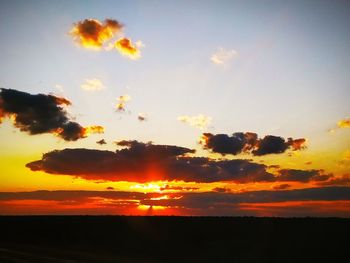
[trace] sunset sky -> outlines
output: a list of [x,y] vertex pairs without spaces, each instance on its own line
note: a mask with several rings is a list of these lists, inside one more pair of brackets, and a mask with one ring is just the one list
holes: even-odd
[[327,216],[350,217],[350,1],[312,1],[0,1],[0,214],[113,214],[136,215]]

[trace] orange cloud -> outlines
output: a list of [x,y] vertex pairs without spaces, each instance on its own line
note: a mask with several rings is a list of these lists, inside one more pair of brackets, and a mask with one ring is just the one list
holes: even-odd
[[82,129],[82,137],[86,137],[90,135],[91,134],[100,134],[104,133],[104,127],[100,126],[87,126]]
[[350,128],[350,118],[346,119],[344,119],[339,121],[337,124],[338,127],[341,128]]
[[292,138],[288,138],[288,143],[290,147],[291,147],[293,151],[301,150],[306,148],[306,139],[302,138],[296,139],[293,140]]
[[107,19],[102,22],[98,20],[94,19],[86,19],[75,24],[73,28],[71,29],[70,33],[74,38],[77,43],[86,48],[98,50],[101,49],[104,44],[111,39],[123,29],[123,25],[116,20],[111,19]]
[[131,59],[135,60],[140,58],[141,56],[138,43],[134,44],[133,44],[131,40],[127,38],[123,37],[124,38],[121,38],[115,42],[114,46],[121,54],[130,58]]
[[130,101],[131,100],[131,96],[127,94],[126,95],[122,95],[117,98],[118,102],[116,105],[116,110],[119,111],[125,111],[126,102]]

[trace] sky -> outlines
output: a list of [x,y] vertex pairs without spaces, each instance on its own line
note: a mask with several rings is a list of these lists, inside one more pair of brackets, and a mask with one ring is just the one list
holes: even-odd
[[346,1],[78,1],[2,1],[0,8],[0,214],[79,214],[257,216],[331,216],[350,217],[350,59],[350,3]]

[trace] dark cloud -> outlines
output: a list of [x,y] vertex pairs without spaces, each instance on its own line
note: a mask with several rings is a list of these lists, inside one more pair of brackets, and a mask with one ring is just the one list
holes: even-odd
[[53,174],[64,174],[78,176],[85,179],[92,180],[126,181],[141,182],[160,180],[209,183],[213,182],[228,181],[239,183],[262,182],[291,181],[303,182],[316,181],[325,181],[332,177],[332,174],[324,174],[322,170],[303,170],[285,169],[279,170],[274,174],[267,171],[269,167],[263,164],[255,163],[250,160],[239,159],[229,160],[214,160],[204,157],[192,157],[187,155],[196,151],[186,148],[177,146],[165,145],[155,145],[151,143],[143,143],[133,140],[130,141],[125,140],[114,143],[123,148],[114,152],[80,148],[81,149],[71,149],[57,150],[50,152],[44,154],[41,160],[30,162],[26,166],[34,171],[42,171]]
[[100,126],[83,127],[78,123],[70,120],[64,106],[72,105],[70,101],[64,98],[51,95],[39,94],[35,95],[11,89],[0,88],[0,124],[2,119],[6,117],[13,118],[14,125],[22,131],[27,132],[32,135],[47,133],[51,133],[56,135],[67,141],[73,141],[87,137],[89,133],[97,132],[102,133],[104,128]]
[[41,160],[35,161],[25,165],[33,171],[43,171],[53,174],[65,174],[77,176],[87,179],[94,180],[128,181],[145,182],[152,180],[182,180],[188,182],[205,182],[232,181],[241,183],[248,182],[255,182],[274,181],[274,176],[266,171],[266,166],[261,164],[253,163],[248,160],[228,160],[214,161],[207,158],[191,157],[185,155],[190,153],[194,153],[194,150],[182,147],[166,145],[155,145],[151,143],[143,143],[136,141],[124,141],[117,142],[117,146],[126,147],[115,152],[89,149],[71,149],[57,150],[44,154]]
[[110,190],[114,190],[114,188],[112,187],[108,187],[105,189]]
[[216,187],[212,189],[213,192],[226,193],[232,192],[230,191],[232,190],[228,188]]
[[195,151],[187,148],[167,145],[154,145],[150,143],[142,143],[135,141],[121,141],[116,143],[120,146],[126,147],[115,152],[109,151],[104,151],[89,149],[66,149],[59,151],[57,150],[44,154],[41,160],[35,161],[27,164],[27,167],[34,171],[43,171],[54,174],[65,174],[79,176],[86,179],[96,180],[127,181],[145,182],[153,179],[156,180],[164,179],[165,175],[159,171],[168,159],[188,153],[192,153]]
[[[141,204],[152,205],[174,206],[193,207],[199,206],[202,207],[209,207],[221,203],[233,204],[246,203],[266,203],[275,202],[298,201],[327,201],[350,200],[350,187],[333,186],[332,187],[309,188],[278,191],[269,190],[253,191],[240,193],[224,192],[220,191],[212,192],[191,192],[167,194],[170,198],[166,199],[159,199],[157,200],[153,197],[162,197],[163,193],[146,193],[136,192],[114,191],[94,191],[72,190],[68,190],[48,191],[44,190],[29,192],[0,192],[0,201],[17,200],[41,200],[62,201],[79,200],[98,197],[110,199],[132,199],[139,200]],[[183,197],[177,199],[171,197],[179,197]]]
[[350,187],[323,187],[321,188],[311,188],[277,191],[269,191],[265,190],[261,191],[255,191],[240,193],[209,192],[199,193],[190,192],[181,194],[182,198],[159,199],[157,200],[149,198],[143,199],[141,204],[150,205],[173,206],[191,208],[198,208],[207,209],[211,207],[217,207],[237,205],[241,203],[271,203],[276,202],[299,201],[327,201],[350,200]]
[[[350,197],[350,187],[324,187],[320,188],[310,188],[289,190],[271,191],[253,191],[240,193],[224,192],[195,192],[167,193],[167,198],[158,198],[165,195],[161,193],[147,193],[131,192],[109,191],[45,191],[23,192],[0,192],[0,215],[9,211],[20,213],[15,204],[8,201],[34,200],[49,201],[55,201],[59,205],[68,205],[70,210],[57,210],[71,213],[76,210],[71,208],[76,206],[78,210],[80,204],[94,204],[93,210],[79,210],[79,213],[88,212],[101,214],[101,210],[109,213],[113,213],[114,209],[133,207],[140,205],[153,206],[162,206],[177,209],[187,214],[216,215],[259,215],[270,202],[272,204],[281,203],[278,207],[283,210],[283,213],[272,213],[273,216],[284,214],[284,215],[293,216],[300,215],[293,209],[291,210],[287,202],[300,202],[294,208],[305,210],[303,215],[324,215],[325,209],[321,208],[323,202],[333,202],[335,203],[327,203],[333,206],[342,201],[347,206],[330,215],[335,216],[339,212],[344,215],[350,216],[350,209],[349,205]],[[51,213],[60,208],[57,205],[46,207],[46,213]],[[312,202],[316,205],[311,212],[308,202]],[[254,210],[254,205],[263,204]],[[103,210],[108,207],[113,208],[110,210]],[[104,199],[108,199],[107,204]],[[31,206],[32,212],[35,212]]]
[[327,186],[332,186],[337,185],[341,186],[350,185],[350,174],[344,174],[344,175],[336,177],[332,177],[330,180],[326,181],[319,182],[318,185]]
[[140,122],[145,121],[148,119],[147,114],[143,113],[139,113],[137,119],[138,117],[138,119]]
[[279,174],[278,180],[281,181],[290,181],[303,182],[305,183],[311,181],[326,181],[332,177],[334,176],[331,174],[324,174],[324,170],[308,170],[288,169],[283,169],[279,171],[280,176]]
[[15,200],[33,200],[56,201],[70,201],[85,200],[91,198],[98,197],[110,199],[134,199],[141,200],[146,198],[146,194],[137,192],[112,191],[94,191],[72,190],[60,190],[56,191],[38,190],[40,191],[24,192],[0,192],[0,201]]
[[165,190],[174,191],[172,190],[179,191],[192,191],[200,189],[197,187],[185,187],[177,186],[165,185],[165,186],[160,188],[160,191],[167,191]]
[[259,156],[269,154],[275,154],[284,153],[287,149],[296,150],[300,150],[305,148],[304,143],[305,145],[306,140],[302,138],[296,139],[289,138],[286,140],[281,137],[270,135],[268,135],[263,138],[258,138],[258,135],[256,133],[246,132],[237,132],[230,136],[226,134],[218,134],[204,133],[200,141],[204,148],[216,153],[225,154],[231,154],[235,155],[243,152],[246,153],[251,153],[254,155]]
[[273,189],[276,190],[284,190],[289,188],[292,186],[289,184],[281,184],[274,186]]
[[98,141],[95,142],[98,144],[103,145],[108,143],[104,140],[106,139],[102,139]]

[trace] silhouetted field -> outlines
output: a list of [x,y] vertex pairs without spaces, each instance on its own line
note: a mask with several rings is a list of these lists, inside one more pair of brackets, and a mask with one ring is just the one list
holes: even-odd
[[26,216],[22,217],[4,216],[0,218],[0,263],[15,262],[139,262],[293,262],[349,262],[350,232],[350,219],[330,218],[256,218],[244,217],[240,218],[218,217],[139,217],[117,216]]

